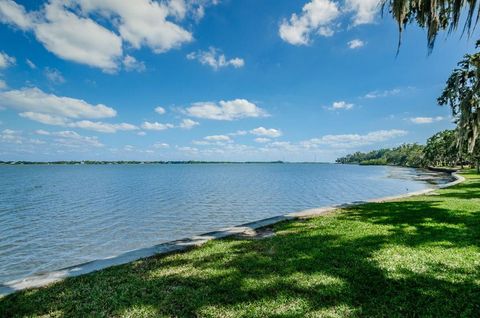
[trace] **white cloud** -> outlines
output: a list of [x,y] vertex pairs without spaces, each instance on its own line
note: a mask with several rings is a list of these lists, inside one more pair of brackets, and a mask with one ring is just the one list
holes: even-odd
[[373,99],[377,98],[386,97],[392,96],[400,94],[401,90],[398,88],[393,88],[395,89],[388,90],[384,90],[382,91],[378,90],[367,93],[364,97],[364,98]]
[[[161,53],[178,47],[193,40],[192,33],[181,26],[177,23],[190,13],[196,18],[203,14],[204,7],[211,4],[215,4],[219,1],[195,0],[187,3],[183,0],[160,1],[142,0],[84,0],[74,1],[52,0],[44,4],[36,11],[27,12],[24,7],[10,0],[1,0],[0,5],[0,22],[5,23],[25,31],[30,31],[34,33],[38,41],[42,43],[46,49],[63,59],[99,68],[110,73],[117,72],[122,63],[126,70],[144,70],[144,64],[137,61],[129,55],[123,56],[123,48],[125,44],[136,49],[143,47],[148,47],[156,53]],[[98,23],[94,19],[102,22]]]
[[47,50],[64,59],[91,66],[100,68],[107,72],[114,72],[118,70],[117,61],[122,55],[122,39],[113,32],[98,24],[91,19],[78,16],[72,12],[67,10],[61,2],[57,1],[53,1],[45,5],[44,9],[41,13],[44,19],[34,24],[34,31],[37,38],[45,47]]
[[198,148],[185,146],[176,146],[176,149],[182,152],[185,152],[190,154],[194,154],[198,153]]
[[101,122],[95,122],[87,120],[80,121],[72,122],[65,125],[68,127],[79,128],[105,133],[114,133],[118,131],[128,131],[137,130],[138,128],[137,126],[127,123],[122,123],[116,124]]
[[68,126],[67,125],[69,121],[67,118],[43,113],[31,112],[23,112],[19,114],[22,117],[48,125],[64,126]]
[[428,124],[444,120],[444,117],[440,116],[436,116],[438,117],[416,117],[408,119],[413,123],[416,124]]
[[243,136],[248,134],[248,131],[243,130],[239,130],[233,133],[230,133],[227,135],[232,136]]
[[35,33],[36,38],[43,44],[46,49],[61,58],[79,63],[88,65],[100,68],[108,72],[113,72],[117,70],[117,59],[122,56],[122,41],[119,36],[88,18],[78,16],[74,13],[68,10],[64,6],[68,2],[62,2],[57,0],[53,0],[45,4],[39,11],[31,13],[27,13],[24,7],[19,5],[12,1],[6,1],[1,3],[0,8],[0,13],[1,21],[15,26],[25,31],[29,30]]
[[14,109],[26,112],[32,112],[64,117],[71,118],[103,118],[116,116],[116,111],[112,108],[106,106],[102,104],[93,105],[88,103],[83,100],[67,97],[60,97],[53,94],[48,94],[37,88],[22,88],[24,89],[0,92],[0,106]]
[[294,13],[289,20],[284,20],[281,24],[279,30],[280,37],[287,42],[294,45],[305,45],[310,43],[310,38],[313,33],[316,33],[323,36],[329,36],[333,35],[333,23],[336,18],[338,18],[341,12],[336,2],[329,0],[312,0],[304,5],[301,16]]
[[31,112],[24,112],[19,114],[22,117],[48,125],[60,126],[74,128],[79,128],[105,133],[114,133],[118,131],[129,131],[136,130],[139,128],[134,125],[126,123],[114,124],[102,122],[85,120],[77,121],[72,121],[69,119],[64,117],[41,113]]
[[219,50],[213,47],[209,47],[209,51],[201,51],[189,53],[187,56],[187,59],[192,60],[197,60],[203,65],[207,65],[211,67],[216,70],[220,68],[231,66],[237,68],[243,67],[245,63],[243,59],[237,57],[231,59],[227,59],[224,54],[219,54]]
[[272,129],[268,129],[263,127],[259,127],[254,129],[253,129],[249,132],[252,134],[261,136],[265,136],[273,138],[276,138],[282,136],[282,132],[280,130],[271,128]]
[[185,129],[190,129],[198,125],[199,125],[199,123],[190,119],[183,119],[179,126],[180,128]]
[[44,70],[44,74],[49,81],[54,84],[61,84],[65,82],[65,80],[63,76],[59,70],[46,67]]
[[231,140],[231,138],[229,136],[225,135],[211,135],[213,136],[208,136],[204,137],[205,140],[209,141],[213,141],[230,142]]
[[31,60],[27,59],[26,60],[26,64],[32,69],[36,69],[37,67]]
[[[8,87],[7,83],[3,80],[0,79],[0,90],[6,89]],[[0,105],[0,110],[2,109]]]
[[166,19],[171,15],[180,19],[184,17],[185,9],[181,8],[184,4],[178,0],[174,3],[170,2],[170,6],[161,2],[146,0],[80,0],[79,4],[84,13],[97,13],[115,21],[122,39],[129,43],[131,46],[138,49],[143,46],[149,47],[156,53],[164,52],[177,47],[184,43],[190,42],[193,38],[192,34],[178,25]]
[[174,128],[174,125],[167,123],[167,124],[155,122],[144,122],[141,127],[144,129],[149,130],[154,130],[159,131],[166,130],[172,128]]
[[0,22],[12,25],[21,29],[22,30],[27,30],[31,28],[33,23],[33,17],[25,11],[24,7],[11,0],[4,0],[0,2]]
[[169,144],[165,143],[158,142],[154,144],[153,147],[153,148],[158,149],[162,149],[169,148],[170,146]]
[[125,70],[130,71],[144,72],[146,69],[144,62],[136,60],[133,56],[127,55],[126,55],[123,60],[123,63]]
[[[22,136],[22,131],[9,129],[5,129],[2,131],[0,131],[0,143],[10,144],[21,145],[35,145],[44,144],[45,142],[41,140],[37,139],[27,138]],[[17,149],[15,150],[19,150],[21,149]]]
[[11,66],[15,65],[16,61],[17,60],[13,57],[3,52],[0,52],[0,69],[5,69]]
[[4,129],[4,130],[0,132],[0,141],[1,143],[5,143],[22,144],[23,142],[23,137],[21,137],[21,133],[22,132],[9,129]]
[[146,132],[142,131],[137,132],[137,135],[140,136],[145,136],[146,134]]
[[236,99],[229,101],[220,101],[218,104],[209,102],[196,103],[185,110],[186,114],[195,117],[216,120],[233,120],[250,117],[264,117],[268,116],[267,112],[245,99]]
[[74,147],[72,148],[83,147],[95,147],[99,148],[104,146],[98,139],[97,137],[93,137],[83,136],[73,131],[67,131],[49,132],[41,130],[35,133],[48,136],[59,137],[54,139],[55,145],[59,146]]
[[36,129],[35,134],[42,135],[47,135],[47,136],[51,134],[49,133],[51,132],[47,131],[40,129],[41,130],[37,130]]
[[160,107],[156,107],[155,110],[155,112],[161,115],[165,114],[166,112],[166,110],[162,107],[158,106]]
[[362,40],[358,39],[353,39],[347,43],[349,48],[351,49],[355,49],[363,47],[365,44]]
[[336,101],[338,102],[334,102],[331,107],[327,108],[330,110],[340,110],[344,109],[345,110],[349,110],[353,108],[354,104],[345,102],[346,101]]
[[225,146],[234,142],[228,135],[210,135],[212,136],[207,136],[202,139],[204,140],[194,140],[192,143],[196,145],[203,146]]
[[320,145],[327,145],[333,147],[349,148],[372,144],[407,135],[407,132],[403,130],[392,129],[390,130],[383,130],[371,132],[364,135],[356,134],[325,135],[319,138],[315,138],[302,142],[301,145],[307,148],[316,147]]
[[357,25],[373,23],[377,14],[380,10],[381,6],[381,0],[346,0],[345,5],[345,10],[354,13],[353,19],[353,25],[355,26]]
[[254,141],[258,143],[267,143],[271,141],[272,140],[268,138],[258,137],[260,138],[255,138]]

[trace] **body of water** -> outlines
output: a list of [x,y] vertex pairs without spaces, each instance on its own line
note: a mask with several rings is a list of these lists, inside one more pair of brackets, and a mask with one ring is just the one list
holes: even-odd
[[304,209],[406,193],[432,187],[430,183],[419,177],[419,170],[392,167],[321,164],[193,164],[192,165],[52,165],[0,166],[0,283],[25,277],[40,272],[53,270],[119,254],[128,251],[227,227]]

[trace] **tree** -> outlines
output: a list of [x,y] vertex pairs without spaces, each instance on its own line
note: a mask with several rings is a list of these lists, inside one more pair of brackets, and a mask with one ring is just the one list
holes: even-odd
[[427,44],[430,51],[433,49],[437,34],[441,30],[446,30],[450,32],[457,29],[460,23],[462,11],[466,9],[467,13],[463,30],[470,34],[472,27],[472,23],[475,16],[475,22],[478,20],[480,9],[479,1],[475,0],[381,0],[382,11],[385,12],[386,7],[397,22],[399,29],[399,47],[402,31],[408,24],[415,23],[421,27],[427,29]]
[[424,149],[425,160],[427,161],[429,165],[438,166],[454,166],[458,163],[462,163],[466,156],[464,155],[462,156],[460,150],[459,152],[458,145],[456,139],[456,130],[445,130],[435,134],[429,138]]
[[[467,145],[468,154],[477,162],[477,172],[480,172],[480,152],[478,139],[480,134],[479,98],[480,94],[480,52],[473,54],[467,54],[462,61],[458,63],[459,68],[455,69],[448,80],[442,95],[438,100],[440,105],[450,105],[457,125],[457,145],[460,153],[465,150],[463,145]],[[383,12],[387,6],[399,27],[399,48],[402,31],[409,23],[417,23],[420,27],[427,28],[427,43],[429,51],[433,49],[436,37],[440,30],[446,30],[450,32],[457,29],[460,23],[462,12],[467,11],[463,31],[469,34],[472,29],[472,24],[475,15],[475,26],[478,21],[480,14],[480,2],[476,0],[382,0]],[[480,40],[476,47],[480,47]]]
[[[477,161],[477,170],[480,170],[478,159],[480,151],[479,147],[480,131],[480,52],[473,54],[466,54],[463,60],[458,63],[458,68],[454,70],[452,74],[447,81],[446,86],[442,94],[438,99],[439,105],[450,105],[457,126],[457,143],[459,147],[459,151],[464,151],[465,145],[468,153],[472,155]],[[480,40],[477,44],[477,49],[480,45]]]

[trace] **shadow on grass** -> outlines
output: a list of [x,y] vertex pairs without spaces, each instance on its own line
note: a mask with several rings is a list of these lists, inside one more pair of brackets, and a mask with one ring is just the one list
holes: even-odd
[[[452,196],[463,199],[455,190],[430,199],[368,204],[348,209],[341,213],[302,222],[288,222],[276,226],[277,236],[262,240],[223,240],[209,243],[202,248],[185,253],[161,257],[155,257],[75,278],[44,288],[14,294],[0,300],[0,317],[50,315],[69,316],[174,316],[179,317],[212,316],[303,317],[307,315],[318,316],[387,316],[480,317],[480,263],[471,260],[479,256],[480,212],[475,210],[460,211],[446,208],[443,202]],[[445,253],[445,249],[434,249],[440,243],[455,250]],[[473,189],[467,197],[471,198],[479,189]]]

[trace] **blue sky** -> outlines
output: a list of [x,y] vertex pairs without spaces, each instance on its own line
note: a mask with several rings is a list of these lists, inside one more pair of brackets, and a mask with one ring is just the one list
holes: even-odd
[[355,151],[394,146],[407,142],[423,142],[435,132],[452,127],[449,108],[436,106],[436,101],[449,74],[464,54],[473,50],[474,39],[461,38],[459,32],[448,36],[440,33],[433,54],[427,55],[425,31],[411,25],[405,31],[400,52],[396,58],[398,28],[389,16],[380,17],[376,0],[305,0],[301,1],[255,0],[173,0],[169,1],[137,0],[22,1],[0,0],[0,160],[252,160],[333,161],[339,156]]

